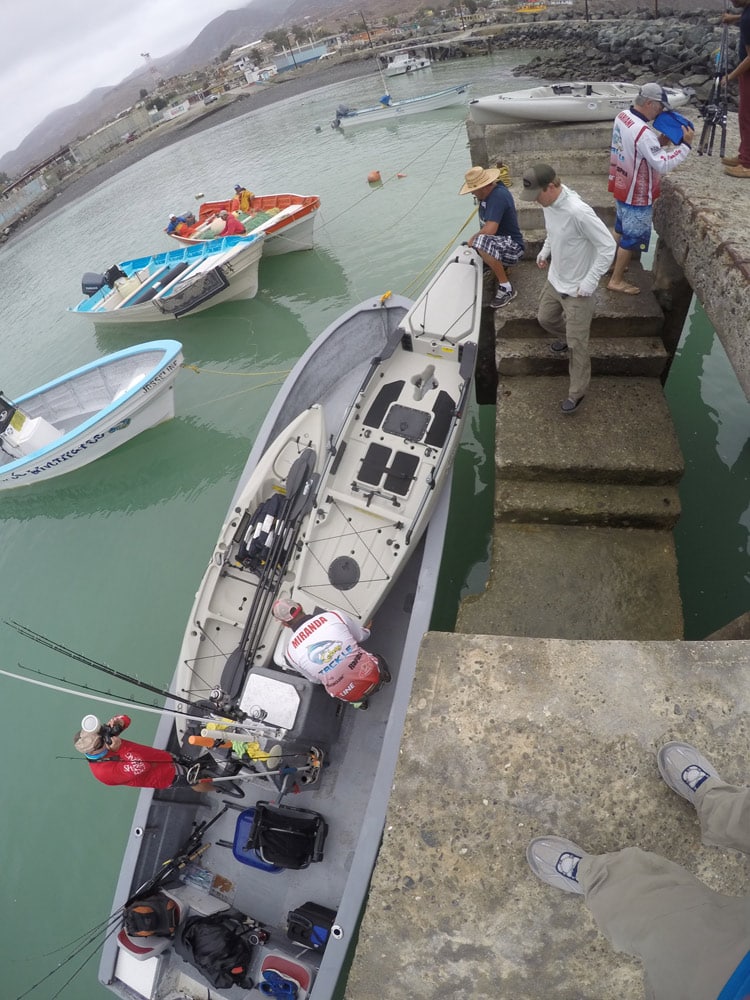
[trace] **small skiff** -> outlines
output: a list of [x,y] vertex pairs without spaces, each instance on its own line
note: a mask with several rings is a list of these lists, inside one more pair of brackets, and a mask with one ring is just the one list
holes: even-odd
[[[230,751],[216,748],[220,738],[239,740],[254,760],[231,779],[245,791],[242,801],[172,790],[140,793],[115,896],[114,910],[155,891],[176,906],[178,929],[174,935],[133,938],[121,927],[105,940],[99,980],[123,1000],[239,995],[236,988],[217,988],[186,943],[185,927],[195,918],[240,917],[252,947],[244,981],[298,1000],[332,1000],[346,968],[379,846],[420,642],[429,623],[446,525],[451,468],[473,372],[481,297],[481,261],[469,248],[458,248],[416,305],[396,295],[368,300],[345,314],[318,337],[292,371],[261,428],[191,611],[172,687],[175,707],[203,717],[203,733],[190,738],[215,757]],[[290,593],[301,558],[300,539],[321,505],[328,507],[337,469],[347,463],[378,519],[387,492],[405,515],[398,543],[402,551],[389,565],[389,580],[374,580],[370,606],[377,607],[368,646],[386,659],[393,677],[362,712],[329,697],[322,688],[273,663],[277,624],[255,645],[252,625],[276,592]],[[253,839],[258,819],[270,812],[285,822],[312,824],[315,831],[308,858],[301,867],[273,864]],[[265,568],[244,558],[265,518],[256,518],[258,502],[280,497]],[[352,466],[348,451],[366,454],[366,437],[399,451],[373,484],[374,462]],[[189,727],[163,716],[155,744],[184,752]],[[382,411],[379,426],[363,427],[354,414],[369,418],[374,404]],[[220,690],[229,666],[235,694]],[[339,555],[349,554],[350,538],[341,537]],[[271,589],[258,604],[264,576]],[[392,383],[405,382],[397,396]]]
[[407,74],[413,74],[419,70],[428,68],[432,65],[429,58],[417,55],[411,50],[402,50],[394,52],[385,53],[378,58],[386,62],[383,72],[388,78]]
[[[248,235],[264,233],[266,238],[263,244],[263,256],[278,255],[294,251],[311,249],[313,245],[313,229],[320,202],[319,196],[286,194],[254,195],[249,213],[237,212],[236,216],[244,225]],[[223,222],[215,217],[220,210],[232,211],[232,200],[206,202],[200,206],[196,228],[188,235],[169,233],[170,237],[185,245],[194,245],[216,238],[223,227]]]
[[[618,113],[632,104],[640,89],[637,84],[618,82],[574,82],[537,87],[526,90],[513,91],[474,99],[469,102],[469,116],[476,124],[515,124],[527,122],[577,122],[613,120]],[[670,100],[670,108],[677,108],[688,102],[691,93],[682,90],[665,88]]]
[[200,312],[222,302],[242,298],[254,298],[258,288],[258,266],[263,249],[264,233],[249,237],[226,237],[166,252],[124,261],[110,268],[103,274],[88,272],[81,278],[84,297],[78,305],[69,309],[73,314],[86,317],[98,324],[149,322],[180,318],[186,315]]
[[351,109],[342,105],[337,109],[335,118],[331,125],[334,129],[347,132],[362,125],[377,124],[398,120],[403,117],[458,105],[465,105],[471,84],[466,83],[437,92],[401,100],[394,100],[386,94],[377,105],[360,109]]
[[54,477],[86,465],[151,427],[174,416],[173,386],[182,362],[182,345],[172,339],[136,345],[88,364],[11,401],[0,397],[0,489],[11,489]]

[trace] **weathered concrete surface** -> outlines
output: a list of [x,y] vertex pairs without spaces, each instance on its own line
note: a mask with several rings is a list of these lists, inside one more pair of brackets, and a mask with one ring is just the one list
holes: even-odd
[[[656,201],[654,218],[656,231],[666,243],[704,307],[727,353],[746,396],[750,399],[750,339],[747,334],[750,317],[750,231],[746,222],[750,216],[750,181],[727,176],[718,160],[718,135],[712,158],[690,155],[684,166],[664,180],[661,197]],[[738,144],[737,115],[729,115],[728,155],[735,155]]]
[[620,378],[594,378],[584,401],[574,415],[568,417],[560,415],[559,402],[567,396],[568,377],[529,377],[502,380],[498,394],[496,433],[496,464],[498,479],[513,478],[527,480],[578,480],[584,482],[624,482],[648,484],[676,484],[682,476],[684,463],[664,395],[658,379]]
[[490,578],[485,592],[462,601],[456,625],[456,632],[585,639],[672,640],[683,636],[683,621],[673,537],[669,531],[550,524],[496,523],[492,534],[492,556]]
[[750,763],[750,645],[744,642],[682,643],[573,642],[432,633],[423,642],[383,844],[346,994],[347,1000],[552,1000],[643,1000],[640,964],[611,950],[580,899],[542,884],[528,870],[524,852],[531,837],[551,833],[569,837],[593,853],[635,845],[660,853],[687,867],[714,889],[732,894],[747,891],[748,861],[738,854],[701,846],[694,810],[661,782],[653,759],[656,748],[669,739],[685,739],[702,747],[728,781],[746,782]]
[[500,159],[509,167],[514,188],[520,184],[520,179],[530,164],[539,161],[551,163],[563,179],[572,175],[580,176],[603,177],[606,186],[612,131],[612,122],[564,124],[527,123],[520,127],[516,125],[477,125],[470,120],[466,124],[472,164],[493,165]]

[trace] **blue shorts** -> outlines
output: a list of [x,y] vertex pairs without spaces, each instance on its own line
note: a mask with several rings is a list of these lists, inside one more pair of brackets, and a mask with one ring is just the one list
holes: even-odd
[[632,206],[616,200],[616,213],[615,233],[622,235],[619,244],[623,249],[644,252],[648,249],[652,226],[653,206]]
[[524,255],[524,246],[516,242],[512,237],[503,235],[493,235],[479,234],[474,237],[472,245],[475,250],[484,252],[494,259],[501,261],[505,265],[511,265],[517,263]]

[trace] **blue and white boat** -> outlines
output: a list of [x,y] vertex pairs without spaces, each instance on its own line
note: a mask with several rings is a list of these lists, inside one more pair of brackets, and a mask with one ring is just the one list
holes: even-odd
[[108,453],[147,429],[174,416],[173,385],[182,364],[182,344],[173,340],[160,340],[133,346],[90,363],[56,379],[12,401],[0,396],[0,490],[11,489],[54,477],[81,467]]
[[69,311],[93,320],[97,324],[147,322],[174,319],[202,311],[222,302],[242,298],[254,298],[258,289],[258,266],[263,249],[264,233],[251,236],[232,236],[207,241],[196,245],[124,261],[102,273],[86,272],[82,279],[83,299]]

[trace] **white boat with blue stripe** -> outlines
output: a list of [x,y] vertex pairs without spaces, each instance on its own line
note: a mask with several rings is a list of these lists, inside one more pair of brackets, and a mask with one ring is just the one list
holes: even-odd
[[148,322],[180,318],[186,315],[200,312],[225,301],[254,297],[258,289],[258,266],[262,253],[265,234],[259,233],[252,236],[233,236],[216,239],[166,252],[124,261],[111,267],[105,273],[87,272],[82,277],[83,299],[69,312],[87,317],[97,324]]
[[55,477],[86,465],[148,429],[174,416],[173,385],[182,364],[182,344],[173,340],[161,340],[136,345],[92,362],[52,381],[12,401],[0,395],[0,490],[12,489]]

